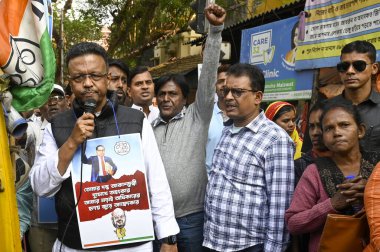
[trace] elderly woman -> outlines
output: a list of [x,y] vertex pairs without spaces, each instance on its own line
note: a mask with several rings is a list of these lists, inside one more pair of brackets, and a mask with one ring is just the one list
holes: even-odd
[[[293,234],[310,234],[309,247],[309,252],[314,252],[318,251],[319,243],[326,219],[329,213],[337,213],[351,215],[357,210],[357,206],[362,204],[363,196],[366,180],[370,175],[374,167],[374,163],[362,155],[359,145],[359,140],[365,135],[365,129],[363,124],[361,123],[359,115],[355,107],[347,104],[328,104],[321,116],[321,125],[323,133],[323,141],[326,146],[331,152],[331,157],[320,157],[316,159],[315,164],[309,165],[303,174],[295,190],[293,198],[289,208],[286,212],[285,219],[288,229]],[[348,177],[355,177],[352,179],[345,179]]]
[[295,126],[296,112],[295,107],[291,104],[287,102],[282,101],[278,101],[270,104],[267,108],[265,112],[266,117],[274,122],[286,131],[292,139],[296,146],[296,150],[294,155],[294,159],[297,159],[301,157],[301,152],[303,141],[301,137],[299,137],[298,133]]

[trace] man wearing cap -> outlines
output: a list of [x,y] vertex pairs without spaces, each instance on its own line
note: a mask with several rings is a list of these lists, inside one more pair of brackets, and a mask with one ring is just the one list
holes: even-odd
[[[28,131],[32,129],[35,139],[36,153],[43,139],[43,135],[46,125],[49,124],[52,118],[59,113],[66,111],[69,108],[63,87],[55,83],[53,89],[47,101],[44,105],[40,107],[41,114],[42,124],[39,126],[33,122],[29,123]],[[57,235],[57,224],[53,223],[38,223],[38,206],[37,201],[38,199],[36,195],[34,195],[33,202],[33,209],[31,227],[29,233],[29,240],[31,251],[36,251],[45,252],[51,251],[52,248]],[[55,211],[55,209],[51,207],[50,211]]]

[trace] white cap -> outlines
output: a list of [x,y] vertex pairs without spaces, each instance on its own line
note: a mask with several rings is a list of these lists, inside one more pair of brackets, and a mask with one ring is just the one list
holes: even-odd
[[54,84],[52,92],[57,92],[64,96],[65,96],[65,93],[63,87],[57,84]]

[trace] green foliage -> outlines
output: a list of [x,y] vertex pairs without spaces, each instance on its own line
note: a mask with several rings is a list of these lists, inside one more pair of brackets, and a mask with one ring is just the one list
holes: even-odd
[[99,41],[102,37],[101,30],[101,26],[97,24],[95,18],[92,16],[87,15],[83,15],[76,19],[73,14],[69,12],[68,17],[65,17],[64,22],[64,34],[66,41],[66,48],[70,48],[73,45],[82,41]]
[[189,19],[192,14],[189,5],[192,0],[140,0],[134,1],[108,0],[88,0],[89,8],[83,12],[95,17],[99,23],[112,16],[113,21],[110,27],[111,33],[109,40],[109,47],[108,52],[113,57],[121,58],[132,63],[137,54],[132,54],[135,50],[148,44],[168,33],[178,30],[185,30]]
[[64,55],[66,55],[67,50],[73,45],[82,41],[99,41],[102,37],[101,31],[101,27],[93,16],[87,15],[84,13],[76,13],[72,10],[68,10],[68,12],[64,14],[63,26],[64,26],[62,34],[60,30],[61,20],[61,11],[56,8],[54,5],[53,12],[54,17],[53,28],[53,46],[55,54],[57,61],[57,71],[56,78],[58,83],[60,78],[59,78],[62,73],[60,71],[61,67],[60,52],[62,44],[61,41],[63,41],[63,47]]
[[[73,45],[82,41],[96,41],[100,40],[102,36],[101,31],[101,27],[94,16],[86,15],[85,13],[81,13],[79,16],[75,16],[74,11],[70,10],[64,15],[64,19],[63,26],[64,26],[63,37],[59,36],[58,38],[63,39],[65,47],[65,51]],[[60,12],[55,7],[54,12],[54,29],[59,35],[60,29],[60,23],[61,17]],[[58,43],[58,41],[55,42]]]
[[[111,32],[108,42],[109,47],[108,52],[111,57],[123,59],[133,65],[137,64],[138,58],[145,46],[149,46],[155,41],[165,35],[188,29],[188,22],[193,14],[189,4],[194,0],[88,0],[82,0],[80,10],[76,13],[69,11],[66,15],[64,21],[64,33],[65,49],[76,43],[84,40],[89,41],[99,40],[101,37],[101,27],[107,23]],[[55,29],[59,32],[59,17],[55,11]],[[230,0],[218,0],[217,3],[223,6]]]

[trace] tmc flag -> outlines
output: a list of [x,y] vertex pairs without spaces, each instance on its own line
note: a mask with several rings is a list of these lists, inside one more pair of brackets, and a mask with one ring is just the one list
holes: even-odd
[[13,96],[13,100],[12,104],[17,111],[25,111],[39,107],[45,103],[53,88],[56,67],[54,53],[49,33],[49,26],[48,21],[50,17],[51,7],[47,0],[0,0],[0,66],[3,71],[11,76],[12,82],[10,90]]

